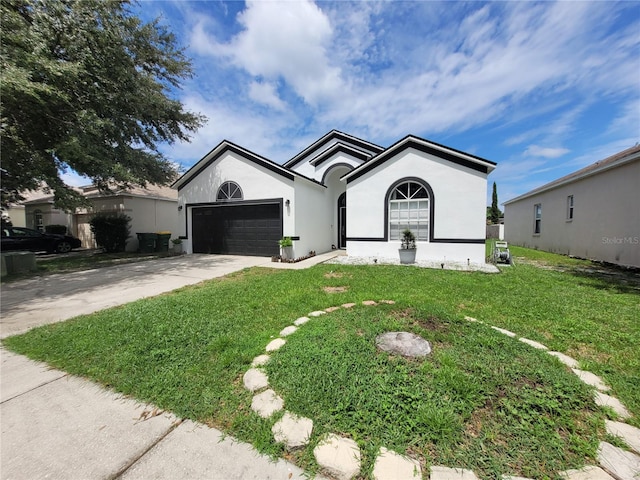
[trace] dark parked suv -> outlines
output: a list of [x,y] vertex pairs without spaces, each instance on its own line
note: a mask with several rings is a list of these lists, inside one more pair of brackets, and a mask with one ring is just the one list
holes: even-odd
[[77,238],[67,235],[43,233],[39,231],[31,229],[19,227],[2,227],[1,246],[1,251],[18,250],[26,250],[36,252],[41,251],[65,253],[81,246],[81,241]]

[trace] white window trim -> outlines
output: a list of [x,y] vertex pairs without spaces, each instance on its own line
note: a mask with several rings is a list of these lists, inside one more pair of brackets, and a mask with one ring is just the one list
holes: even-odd
[[[411,180],[407,180],[396,185],[390,195],[387,207],[388,211],[388,237],[389,241],[400,241],[402,236],[401,227],[409,228],[416,236],[416,242],[428,242],[430,237],[430,202],[429,191],[421,183]],[[397,199],[392,198],[397,190],[403,196],[405,195],[397,189],[408,183],[412,183],[421,187],[412,194],[410,192],[408,197]],[[401,219],[396,220],[392,220],[391,215],[392,210],[391,206],[395,204],[399,206],[406,205],[409,218],[405,220]],[[426,205],[422,208],[418,208],[418,216],[414,219],[411,218],[411,209],[410,207],[412,202],[424,202]],[[426,193],[427,197],[414,197],[421,189]],[[392,225],[398,225],[397,234],[397,238],[395,238],[396,234],[392,233]],[[420,217],[421,209],[424,213],[424,217]],[[423,226],[427,234],[421,232]]]
[[568,195],[567,198],[566,222],[572,222],[574,217],[574,195]]
[[541,233],[542,213],[542,204],[540,203],[536,203],[538,204],[534,204],[534,214],[533,235],[538,237]]

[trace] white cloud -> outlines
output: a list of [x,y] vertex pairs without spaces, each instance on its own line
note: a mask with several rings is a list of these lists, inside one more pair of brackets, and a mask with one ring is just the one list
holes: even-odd
[[286,105],[279,97],[276,89],[276,85],[272,83],[252,81],[249,87],[249,97],[253,100],[259,103],[270,107],[276,110],[286,110]]
[[223,140],[228,140],[252,151],[257,154],[279,163],[289,159],[296,151],[297,145],[292,147],[290,135],[285,134],[290,125],[295,123],[290,113],[285,112],[275,115],[271,112],[258,113],[241,104],[233,106],[222,105],[214,101],[209,101],[200,96],[195,94],[182,100],[188,110],[201,112],[208,117],[208,122],[193,137],[191,142],[184,142],[166,147],[163,152],[168,158],[186,168],[193,165]]
[[[409,132],[439,141],[459,134],[464,143],[450,146],[465,149],[464,136],[468,130],[476,136],[468,142],[478,146],[477,154],[499,162],[492,177],[500,180],[498,187],[515,195],[563,174],[569,164],[599,160],[580,151],[595,143],[630,146],[640,139],[640,121],[638,77],[640,38],[637,34],[638,21],[620,19],[629,16],[631,4],[592,2],[496,2],[484,4],[453,2],[369,2],[251,1],[223,17],[197,2],[189,17],[190,55],[196,55],[200,75],[187,95],[187,108],[207,114],[211,121],[196,134],[193,143],[171,147],[170,156],[191,165],[225,137],[277,162],[287,159],[334,127],[386,146]],[[600,115],[600,105],[606,106],[608,118]],[[596,138],[587,138],[585,132],[599,132]]]
[[[408,133],[458,131],[489,122],[508,122],[513,117],[522,118],[539,114],[540,106],[563,97],[581,96],[580,103],[589,98],[582,93],[594,87],[609,91],[613,82],[619,88],[630,88],[634,81],[629,69],[637,66],[630,55],[635,47],[628,31],[604,40],[595,46],[588,38],[602,36],[613,17],[607,6],[594,2],[542,4],[498,4],[455,6],[456,10],[467,11],[458,26],[445,26],[451,35],[442,35],[442,28],[416,33],[413,43],[407,39],[409,32],[394,16],[399,5],[379,2],[320,4],[326,13],[310,1],[297,2],[249,2],[236,19],[242,30],[226,42],[219,42],[212,33],[215,22],[201,17],[193,31],[190,43],[197,53],[227,60],[251,75],[249,97],[258,100],[258,92],[269,94],[265,85],[281,80],[314,108],[314,124],[368,131],[389,139]],[[450,8],[450,4],[410,4],[412,16],[419,16],[421,7],[430,26]],[[279,109],[282,105],[273,95],[266,95],[266,104]],[[534,99],[530,114],[521,105]]]
[[414,46],[415,51],[424,51],[424,61],[407,66],[404,71],[395,68],[372,77],[347,79],[352,88],[344,95],[344,100],[326,109],[325,123],[347,124],[357,126],[364,124],[375,134],[390,137],[412,132],[462,131],[473,126],[494,122],[508,122],[513,114],[523,117],[523,103],[533,101],[532,110],[537,110],[539,104],[564,96],[565,104],[572,97],[578,97],[580,103],[591,101],[586,93],[593,95],[593,88],[610,91],[610,78],[620,73],[627,79],[616,81],[621,87],[630,85],[629,65],[637,66],[629,48],[623,49],[615,62],[606,56],[622,39],[609,40],[596,47],[585,39],[594,34],[599,23],[607,23],[606,5],[588,3],[562,3],[549,5],[515,4],[495,4],[485,5],[468,16],[449,38],[437,36],[422,38]]
[[556,148],[550,147],[543,147],[536,145],[531,145],[526,148],[524,153],[526,156],[548,158],[548,159],[561,157],[569,152],[569,150],[565,148],[557,147]]
[[239,14],[238,22],[245,28],[228,43],[221,44],[204,33],[202,22],[194,32],[192,42],[201,54],[208,54],[227,58],[235,65],[242,68],[255,77],[262,77],[274,80],[282,77],[308,104],[316,105],[322,100],[334,97],[343,86],[340,69],[330,64],[330,58],[327,51],[332,35],[332,28],[326,15],[312,2],[306,0],[293,2],[270,2],[248,1],[246,9]]

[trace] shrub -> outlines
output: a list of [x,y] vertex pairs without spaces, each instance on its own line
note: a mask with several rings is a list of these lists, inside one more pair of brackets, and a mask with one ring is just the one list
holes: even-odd
[[97,245],[109,253],[125,251],[126,243],[130,235],[130,224],[131,218],[124,214],[104,213],[98,213],[90,221],[91,230],[95,237]]
[[412,231],[410,229],[406,229],[402,232],[401,247],[403,249],[415,249],[416,247],[416,238]]
[[292,237],[283,237],[279,242],[280,246],[284,248],[293,246],[293,242],[291,238]]
[[47,225],[44,227],[46,233],[55,234],[66,235],[67,233],[67,226],[54,224],[55,225]]

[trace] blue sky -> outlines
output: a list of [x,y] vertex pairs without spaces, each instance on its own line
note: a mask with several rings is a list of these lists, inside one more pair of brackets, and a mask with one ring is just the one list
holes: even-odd
[[189,143],[166,146],[164,153],[187,169],[225,138],[281,164],[333,128],[387,147],[409,133],[498,162],[498,167],[489,177],[487,199],[490,204],[491,184],[497,181],[500,203],[640,142],[640,2],[469,2],[315,2],[278,0],[238,2],[196,1],[141,1],[135,8],[145,20],[158,16],[171,28],[193,61],[195,76],[176,94],[188,109],[206,114],[208,122]]

